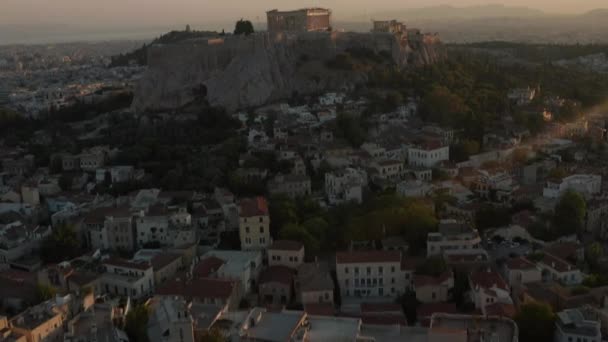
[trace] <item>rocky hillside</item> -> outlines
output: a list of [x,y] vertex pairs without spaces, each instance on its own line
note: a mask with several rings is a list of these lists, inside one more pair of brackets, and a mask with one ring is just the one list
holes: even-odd
[[391,63],[403,67],[414,64],[428,64],[443,58],[445,54],[442,44],[436,39],[421,39],[417,42],[404,43],[391,34],[353,33],[334,32],[330,33],[311,33],[295,35],[273,35],[262,33],[249,36],[227,36],[223,38],[191,40],[183,43],[151,46],[148,53],[148,70],[142,78],[136,90],[132,107],[138,112],[174,110],[205,98],[211,105],[224,107],[229,111],[264,105],[270,102],[291,97],[295,94],[313,94],[328,90],[344,89],[367,80],[367,71],[376,63]]

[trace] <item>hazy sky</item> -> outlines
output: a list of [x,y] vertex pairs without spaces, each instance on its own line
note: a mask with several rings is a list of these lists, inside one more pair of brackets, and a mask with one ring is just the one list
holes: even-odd
[[322,1],[282,0],[0,0],[0,26],[4,24],[26,26],[35,26],[51,24],[63,24],[73,26],[86,26],[109,27],[115,26],[182,25],[189,23],[195,26],[202,26],[206,23],[234,20],[243,17],[256,21],[256,16],[263,20],[265,10],[275,8],[287,9],[312,6],[332,7],[336,19],[353,17],[390,9],[401,9],[446,4],[458,6],[494,3],[504,3],[515,6],[526,6],[551,12],[572,13],[579,13],[595,8],[608,6],[608,0],[455,0],[326,0]]

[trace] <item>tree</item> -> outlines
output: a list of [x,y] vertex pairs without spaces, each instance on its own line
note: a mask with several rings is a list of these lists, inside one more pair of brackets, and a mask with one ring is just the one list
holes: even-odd
[[72,227],[68,225],[61,225],[54,230],[51,235],[44,239],[42,242],[40,250],[40,256],[43,261],[56,263],[75,258],[80,255],[80,242],[76,233]]
[[459,119],[462,119],[461,115],[466,113],[470,110],[466,105],[461,97],[451,92],[449,88],[442,86],[436,86],[422,99],[421,109],[421,113],[426,120],[435,122],[441,125],[450,125],[458,123]]
[[149,315],[148,308],[144,305],[137,305],[130,310],[127,315],[125,321],[125,331],[129,337],[130,341],[143,342],[148,342],[149,340],[147,334],[147,326]]
[[438,257],[430,257],[426,259],[423,263],[416,268],[416,274],[425,275],[430,276],[437,277],[446,272],[448,268],[443,257]]
[[61,173],[63,169],[61,157],[56,156],[52,158],[49,166],[51,174],[56,174]]
[[520,335],[519,341],[524,342],[553,341],[555,316],[550,306],[546,304],[537,302],[532,302],[521,306],[520,310],[514,318],[519,328]]
[[597,242],[594,242],[590,244],[585,248],[585,258],[591,269],[597,269],[599,260],[603,255],[603,248],[601,244]]
[[245,35],[249,35],[254,33],[254,28],[251,22],[247,20],[241,19],[236,23],[234,33],[236,35],[240,35],[244,34]]
[[214,328],[201,334],[200,339],[196,342],[222,342],[226,341],[226,337],[223,335],[219,329]]
[[553,222],[554,227],[560,236],[575,234],[579,232],[583,229],[585,216],[586,216],[586,204],[584,198],[579,193],[570,190],[563,194],[556,207]]
[[419,302],[416,297],[416,292],[409,290],[396,300],[400,303],[407,319],[408,325],[413,326],[417,321],[417,308],[420,303]]
[[56,291],[55,289],[47,285],[43,284],[37,284],[36,289],[36,299],[37,303],[38,303],[54,298]]

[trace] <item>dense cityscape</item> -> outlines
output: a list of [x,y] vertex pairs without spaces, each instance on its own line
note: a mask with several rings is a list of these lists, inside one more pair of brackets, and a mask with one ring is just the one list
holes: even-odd
[[98,342],[341,341],[600,342],[608,333],[608,193],[604,180],[608,172],[608,59],[608,44],[553,45],[498,41],[446,44],[441,35],[396,19],[374,20],[364,32],[351,32],[335,26],[332,9],[308,8],[298,10],[269,10],[263,31],[246,19],[235,20],[234,31],[196,31],[189,26],[157,37],[152,42],[122,41],[0,46],[0,342]]

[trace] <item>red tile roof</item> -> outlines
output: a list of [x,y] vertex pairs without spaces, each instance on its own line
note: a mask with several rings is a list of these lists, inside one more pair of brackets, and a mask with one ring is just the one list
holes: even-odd
[[541,262],[546,265],[554,269],[559,272],[566,272],[575,269],[575,266],[571,265],[570,263],[560,258],[549,253],[545,253]]
[[517,258],[509,259],[506,263],[507,268],[511,270],[526,270],[535,269],[536,265],[527,259],[523,257],[519,257]]
[[225,263],[224,260],[218,258],[213,256],[201,260],[198,264],[194,266],[193,273],[193,278],[204,278],[209,277],[213,273],[214,273]]
[[143,270],[146,270],[152,267],[149,262],[132,262],[128,260],[123,259],[114,257],[102,262],[106,265],[128,268]]
[[234,287],[236,286],[234,282],[223,280],[205,278],[207,279],[196,279],[191,281],[175,280],[171,281],[161,288],[156,291],[157,295],[178,296],[182,296],[189,299],[200,299],[211,298],[228,299],[232,295]]
[[340,252],[336,253],[336,263],[339,264],[366,263],[383,263],[387,262],[396,263],[401,263],[401,252],[397,251],[354,251],[350,252]]
[[515,308],[513,304],[499,303],[495,303],[485,307],[486,315],[491,316],[496,316],[511,317],[511,318],[515,316],[516,312]]
[[489,271],[481,271],[473,272],[469,277],[473,286],[474,287],[478,287],[482,288],[487,289],[491,288],[495,286],[498,288],[505,290],[508,290],[508,286],[504,280],[500,275],[500,274],[494,271]]
[[417,315],[419,319],[423,318],[430,317],[435,313],[446,313],[450,314],[457,313],[457,308],[455,303],[423,303],[418,306],[417,311]]
[[294,271],[288,267],[284,266],[270,266],[260,275],[259,282],[261,284],[272,282],[276,282],[281,283],[285,285],[292,285],[294,278]]
[[270,250],[291,251],[299,251],[304,247],[303,243],[299,242],[300,241],[286,240],[277,240],[273,242],[273,243],[269,248]]
[[422,275],[414,275],[413,279],[414,285],[416,288],[428,286],[439,286],[450,279],[452,277],[452,273],[446,272],[441,275],[437,277]]
[[242,199],[240,202],[240,216],[243,217],[264,216],[268,215],[268,205],[266,199],[263,197],[258,197],[254,198]]
[[160,253],[162,254],[158,254],[152,258],[151,263],[153,267],[154,270],[158,270],[163,268],[177,260],[181,258],[181,255],[174,253]]

